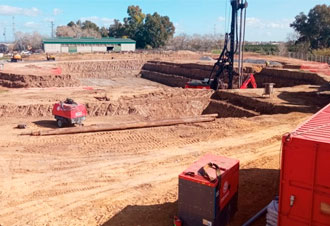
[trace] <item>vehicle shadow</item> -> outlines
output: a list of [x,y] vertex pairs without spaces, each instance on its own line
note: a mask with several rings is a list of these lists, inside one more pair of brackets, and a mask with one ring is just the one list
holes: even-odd
[[127,206],[117,214],[107,221],[101,226],[139,226],[166,226],[173,225],[173,218],[177,212],[177,200],[176,202],[170,203],[171,202],[155,205],[144,205],[146,206],[138,205],[132,205]]
[[[229,225],[233,226],[237,226],[241,225],[254,215],[265,206],[270,203],[273,198],[278,194],[280,170],[270,169],[250,168],[252,169],[241,169],[239,177],[239,186],[238,211],[231,221]],[[178,201],[154,205],[131,205],[127,206],[114,216],[101,226],[173,226],[173,217],[177,215],[178,207]],[[256,221],[252,226],[265,226],[265,216]]]
[[33,123],[40,127],[49,128],[58,128],[55,120],[37,120],[39,121],[34,121]]

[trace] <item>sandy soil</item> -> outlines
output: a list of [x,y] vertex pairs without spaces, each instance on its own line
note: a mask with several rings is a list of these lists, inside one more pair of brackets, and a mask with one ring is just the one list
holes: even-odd
[[[140,78],[137,74],[139,64],[131,68],[131,63],[113,64],[117,60],[110,59],[110,63],[99,64],[98,59],[104,60],[101,56],[85,65],[64,61],[70,60],[70,56],[62,56],[63,64],[67,64],[65,70],[81,83],[74,87],[59,87],[12,89],[0,88],[0,207],[0,225],[106,225],[115,226],[150,225],[161,226],[173,225],[172,220],[177,211],[178,175],[193,162],[206,153],[212,153],[240,159],[239,209],[230,225],[240,225],[271,201],[278,192],[281,135],[291,131],[318,109],[319,104],[313,104],[313,95],[305,102],[299,102],[301,98],[296,95],[301,86],[290,92],[291,88],[277,90],[274,101],[279,104],[286,100],[293,104],[308,104],[314,111],[263,115],[247,118],[243,116],[239,118],[219,118],[212,122],[143,129],[70,135],[39,137],[21,136],[20,132],[51,129],[56,127],[55,121],[51,115],[52,104],[67,97],[71,97],[87,106],[89,114],[85,124],[121,122],[143,119],[166,118],[185,116],[200,115],[210,103],[212,91],[204,90],[187,90],[179,88],[171,88]],[[10,64],[12,71],[23,71],[37,63]],[[191,59],[197,60],[199,55],[182,52],[171,57],[175,59],[191,54]],[[246,98],[258,99],[260,89],[254,94],[247,91],[243,93]],[[164,54],[155,56],[145,55],[145,59],[165,58],[170,56]],[[28,127],[24,130],[16,129],[17,123],[25,123]],[[255,225],[265,225],[264,219],[260,219]],[[287,99],[281,99],[280,93],[285,93]],[[106,73],[107,68],[113,68],[113,73]],[[86,56],[79,58],[83,64]],[[25,73],[38,73],[33,70]],[[238,104],[233,101],[230,105]]]
[[[206,152],[237,158],[241,163],[241,177],[239,210],[232,225],[239,225],[271,199],[277,192],[276,176],[278,172],[281,135],[295,128],[307,116],[297,113],[293,114],[272,116],[261,116],[251,119],[219,119],[210,123],[124,131],[60,136],[40,137],[18,136],[21,130],[13,129],[17,123],[16,118],[7,118],[0,123],[1,170],[0,174],[1,198],[0,223],[4,225],[99,225],[105,223],[109,225],[169,225],[176,210],[177,190],[177,175]],[[55,123],[51,118],[30,118],[24,120],[31,129],[42,127],[53,127]],[[115,120],[130,120],[130,118],[119,117],[115,118],[90,118],[87,123],[94,123]],[[162,213],[162,207],[169,208],[167,214]],[[254,177],[261,177],[255,181]]]

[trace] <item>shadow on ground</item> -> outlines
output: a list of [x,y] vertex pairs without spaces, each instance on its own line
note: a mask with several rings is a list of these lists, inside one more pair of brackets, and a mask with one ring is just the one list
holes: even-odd
[[[230,226],[238,226],[243,224],[247,220],[268,204],[278,193],[279,179],[279,170],[252,168],[250,169],[240,169],[240,176],[239,197],[238,206],[239,210],[235,215],[230,224]],[[116,215],[103,224],[103,226],[173,226],[173,218],[177,213],[177,201],[172,203],[167,203],[155,205],[145,205],[147,206],[137,205],[127,206]],[[265,226],[265,217],[263,217],[253,224],[253,226]]]
[[34,121],[33,123],[40,127],[49,128],[57,128],[57,125],[55,120],[37,120],[39,121]]
[[308,112],[313,113],[314,113],[318,111],[319,109],[323,107],[329,103],[329,98],[330,96],[326,95],[323,95],[317,92],[283,92],[277,96],[279,98],[283,100],[292,105],[303,106],[308,106],[310,111]]
[[173,217],[177,212],[177,202],[172,203],[166,203],[157,205],[135,206],[127,206],[120,212],[102,225],[105,226],[138,226],[136,225],[145,226],[173,226]]

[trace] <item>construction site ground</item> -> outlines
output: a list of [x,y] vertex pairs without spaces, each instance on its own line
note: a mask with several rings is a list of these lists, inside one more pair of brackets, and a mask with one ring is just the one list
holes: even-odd
[[[120,225],[124,226],[137,225],[173,226],[173,217],[177,212],[178,186],[178,175],[197,159],[208,153],[240,159],[240,173],[238,211],[229,225],[240,225],[260,210],[278,194],[282,135],[291,131],[326,104],[330,100],[327,92],[314,85],[302,85],[277,89],[271,98],[263,96],[263,89],[238,91],[220,91],[220,94],[209,90],[193,90],[167,86],[141,78],[139,72],[146,60],[167,60],[176,61],[184,59],[194,62],[202,56],[195,53],[182,52],[167,54],[154,54],[144,55],[136,61],[137,54],[128,55],[124,54],[97,56],[95,62],[80,57],[79,62],[74,56],[62,56],[63,60],[50,63],[38,58],[16,64],[6,64],[3,73],[33,76],[18,83],[6,75],[0,89],[0,207],[0,225]],[[201,115],[207,108],[213,110],[212,101],[232,106],[223,109],[225,117],[221,117],[211,122],[117,131],[51,136],[21,136],[21,132],[56,129],[56,123],[51,113],[52,105],[68,97],[87,106],[88,115],[85,125],[176,118]],[[44,81],[47,76],[56,77],[64,74],[70,77],[59,77],[54,82]],[[26,124],[26,130],[16,129],[17,124]],[[237,95],[244,99],[245,104],[237,103]],[[261,218],[255,225],[265,225],[265,219]],[[252,104],[259,105],[254,108],[245,101],[250,100]],[[22,88],[9,88],[13,83]],[[62,73],[52,73],[60,67]],[[222,92],[226,92],[225,98],[219,98]],[[233,117],[238,110],[240,116]],[[62,85],[56,86],[60,79]]]

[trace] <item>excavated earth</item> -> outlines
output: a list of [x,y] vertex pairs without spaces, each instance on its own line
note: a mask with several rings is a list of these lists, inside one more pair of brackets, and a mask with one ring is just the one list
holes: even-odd
[[[143,65],[141,73],[142,77],[154,81],[162,83],[169,86],[178,87],[184,87],[187,82],[193,79],[202,80],[209,77],[212,71],[214,62],[181,63],[179,62],[149,61]],[[275,83],[277,87],[290,87],[298,85],[327,85],[330,80],[329,76],[323,76],[316,73],[294,69],[271,67],[265,67],[265,65],[250,65],[243,68],[244,72],[249,73],[254,73],[258,88],[259,87],[263,87],[265,83]],[[234,86],[236,81],[234,79]]]
[[[0,204],[0,225],[128,225],[173,225],[173,216],[177,214],[178,175],[191,164],[206,153],[210,153],[240,159],[239,210],[229,225],[240,225],[270,202],[278,192],[281,138],[284,133],[292,131],[299,124],[329,102],[328,77],[291,68],[265,68],[261,65],[247,64],[246,71],[257,73],[256,77],[259,84],[269,81],[279,84],[271,97],[263,95],[263,89],[220,91],[181,89],[186,80],[207,78],[213,63],[197,61],[201,56],[195,53],[181,52],[182,53],[91,55],[69,55],[57,56],[58,61],[52,63],[43,61],[36,56],[25,62],[16,64],[6,64],[0,75]],[[85,125],[164,119],[199,115],[209,113],[218,113],[219,117],[212,122],[163,127],[57,136],[37,137],[21,136],[21,132],[56,129],[56,124],[51,112],[53,104],[68,97],[87,106],[88,115]],[[17,124],[26,124],[26,130],[16,129]],[[255,225],[265,225],[265,219],[261,218]]]

